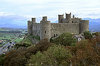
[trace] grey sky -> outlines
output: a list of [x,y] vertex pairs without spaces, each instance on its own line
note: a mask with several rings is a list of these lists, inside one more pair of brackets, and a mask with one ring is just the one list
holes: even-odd
[[13,15],[19,15],[27,17],[39,17],[43,16],[48,15],[48,17],[54,17],[56,18],[58,14],[62,14],[66,12],[68,12],[66,13],[72,12],[73,15],[74,13],[77,17],[88,18],[100,18],[100,0],[0,0],[0,16]]

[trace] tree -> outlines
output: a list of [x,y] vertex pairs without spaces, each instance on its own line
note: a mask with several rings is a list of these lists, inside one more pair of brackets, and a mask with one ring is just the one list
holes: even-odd
[[60,36],[56,38],[51,40],[51,42],[55,43],[56,44],[60,44],[66,46],[68,46],[75,45],[76,41],[76,40],[73,36],[72,34],[68,33],[64,33],[60,35]]
[[[98,66],[99,66],[100,62],[100,48],[95,46],[97,45],[95,43],[94,45],[94,41],[93,43],[89,41],[90,40],[84,40],[80,41],[77,45],[76,43],[76,46],[72,47],[72,46],[66,48],[69,48],[71,53],[72,53],[72,59],[71,57],[72,65],[75,66],[95,66],[93,65]],[[91,40],[93,41],[95,40]]]
[[1,55],[0,56],[0,66],[2,66],[4,62],[4,56],[6,55],[3,54]]
[[43,39],[45,40],[40,41],[38,44],[30,46],[31,47],[23,48],[19,48],[15,50],[13,50],[9,52],[6,54],[5,55],[4,62],[4,66],[25,66],[25,64],[26,64],[28,59],[29,59],[31,55],[35,55],[36,53],[40,51],[41,52],[46,51],[52,44],[51,43],[46,40],[48,39]]
[[85,31],[84,34],[85,39],[91,39],[93,37],[91,33],[89,31]]
[[35,55],[32,55],[29,61],[28,62],[27,66],[33,65],[34,66],[68,66],[70,63],[71,53],[67,50],[66,50],[64,46],[58,45],[53,45],[55,46],[51,46],[47,51],[43,52],[44,53],[39,52]]

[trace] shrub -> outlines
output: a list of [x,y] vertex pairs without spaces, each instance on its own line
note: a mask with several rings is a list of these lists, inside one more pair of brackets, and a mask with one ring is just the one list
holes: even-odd
[[34,39],[40,40],[40,36],[32,36],[33,40]]
[[99,63],[100,65],[100,48],[99,47],[95,47],[97,46],[93,43],[87,40],[83,40],[81,41],[77,44],[75,45],[77,46],[71,47],[70,45],[70,49],[69,47],[71,54],[72,52],[72,59],[71,57],[72,65],[75,66],[91,66],[95,65],[98,66]]
[[20,49],[16,50],[13,50],[7,53],[5,56],[4,62],[4,66],[24,66],[26,62],[26,59],[24,55],[26,50],[24,49]]
[[85,31],[84,34],[85,39],[91,39],[93,37],[91,33],[89,31]]
[[27,48],[26,56],[29,58],[32,54],[35,54],[39,51],[44,52],[42,51],[46,51],[51,45],[54,45],[46,40],[48,39],[43,39],[45,40],[42,40],[37,44],[34,46],[30,46],[32,47]]
[[25,64],[26,64],[28,59],[29,59],[31,55],[35,55],[38,51],[41,51],[42,52],[47,50],[52,44],[45,39],[41,41],[38,43],[38,44],[30,46],[31,47],[25,48],[21,48],[14,50],[13,50],[9,52],[5,55],[4,64],[4,66],[25,66]]
[[52,46],[46,51],[42,53],[40,52],[36,53],[36,55],[32,55],[30,59],[27,64],[27,66],[31,66],[29,65],[36,66],[67,66],[71,63],[70,62],[71,55],[69,51],[64,48],[66,47],[59,45],[56,45]]
[[60,44],[65,46],[69,46],[74,45],[76,44],[76,40],[77,39],[73,38],[73,35],[69,33],[64,33],[60,35],[60,36],[56,38],[51,40],[51,42],[55,43],[56,44]]
[[3,54],[1,55],[0,56],[0,66],[2,66],[4,62],[4,56],[6,55]]

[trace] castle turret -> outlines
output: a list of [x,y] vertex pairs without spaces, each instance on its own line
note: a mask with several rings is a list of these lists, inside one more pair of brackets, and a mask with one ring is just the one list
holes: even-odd
[[63,23],[62,20],[64,19],[64,15],[58,15],[58,23]]
[[74,14],[73,17],[74,18],[75,18]]
[[47,38],[49,40],[51,36],[51,26],[50,21],[47,21],[47,18],[48,17],[44,16],[40,23],[40,39],[43,39]]
[[80,23],[80,33],[82,33],[86,31],[89,31],[89,20],[81,20]]
[[30,21],[28,21],[28,34],[31,35],[32,33],[32,22]]
[[32,18],[32,23],[36,23],[36,18]]
[[36,23],[36,18],[32,18],[31,21],[28,21],[28,34],[31,35],[33,34],[33,24]]
[[71,12],[70,14],[66,14],[66,18],[68,23],[71,23]]

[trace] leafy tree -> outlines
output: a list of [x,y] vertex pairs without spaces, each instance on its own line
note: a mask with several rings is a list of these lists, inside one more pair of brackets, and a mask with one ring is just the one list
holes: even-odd
[[54,44],[51,43],[47,41],[49,40],[45,39],[43,40],[42,40],[37,44],[33,46],[31,46],[27,48],[26,52],[25,56],[26,54],[26,58],[27,56],[29,59],[32,54],[36,54],[38,51],[42,52],[47,50],[47,49]]
[[[75,47],[72,47],[70,46],[70,47],[68,47],[71,50],[71,53],[72,53],[72,58],[71,58],[72,64],[73,66],[92,66],[95,65],[95,66],[99,66],[100,63],[100,48],[99,47],[96,47],[96,44],[94,44],[94,42],[93,43],[87,40],[80,41],[78,44],[77,43]],[[94,41],[94,40],[93,41]]]
[[84,35],[85,39],[91,39],[93,37],[91,33],[92,32],[86,31],[85,30]]
[[56,44],[60,44],[66,46],[68,46],[75,45],[76,41],[75,37],[74,39],[73,36],[73,35],[69,33],[64,33],[60,35],[60,36],[56,38],[51,40],[51,42],[55,43]]
[[0,66],[2,66],[4,61],[4,56],[6,55],[3,54],[1,55],[0,56]]
[[38,44],[30,46],[31,47],[23,48],[19,48],[15,50],[13,50],[9,52],[5,55],[4,62],[4,66],[25,66],[25,64],[26,64],[28,59],[29,59],[31,55],[35,55],[38,51],[42,52],[47,50],[52,44],[45,39],[41,41],[38,43]]
[[71,55],[69,51],[64,48],[66,47],[59,45],[53,45],[55,46],[51,46],[47,51],[43,52],[44,53],[39,52],[35,55],[32,55],[29,61],[28,62],[27,66],[33,65],[34,66],[67,66],[71,63],[70,62]]
[[24,49],[19,49],[17,50],[13,50],[6,54],[5,57],[4,62],[4,66],[24,66],[27,61],[25,55],[26,50]]
[[18,49],[18,48],[22,48],[23,46],[23,48],[31,46],[31,44],[25,43],[17,43],[14,47]]
[[100,32],[94,32],[96,33],[92,33],[92,35],[99,36],[100,36]]
[[32,34],[32,38],[35,39],[40,40],[40,36],[33,36]]

